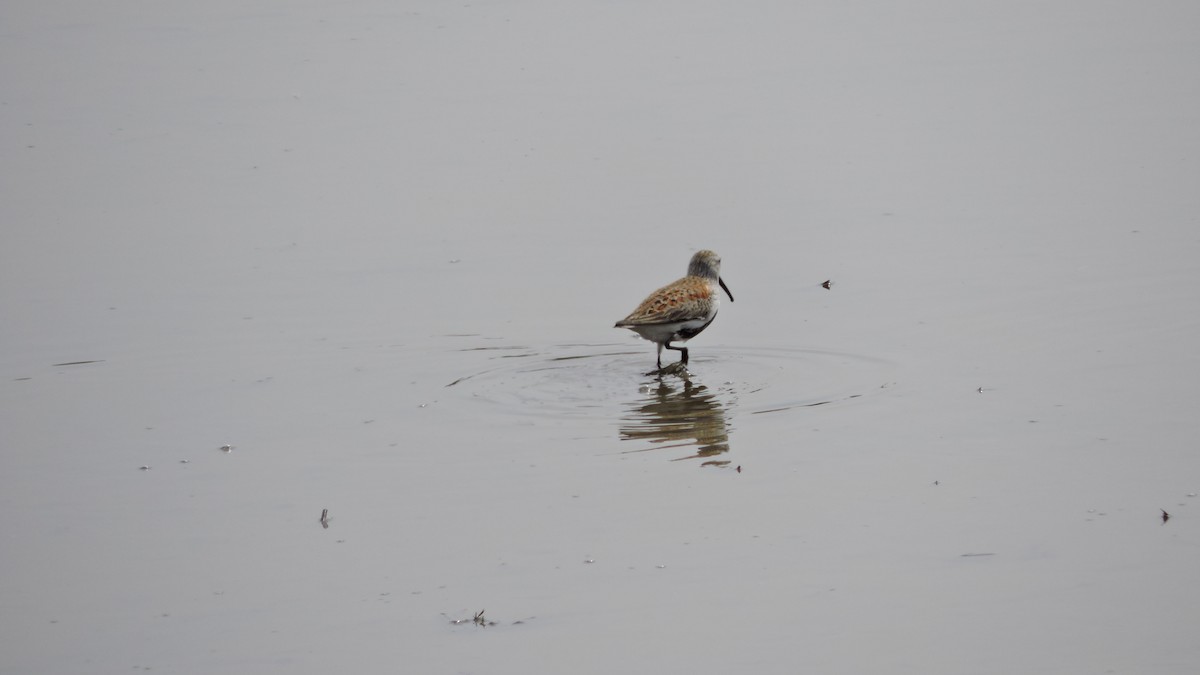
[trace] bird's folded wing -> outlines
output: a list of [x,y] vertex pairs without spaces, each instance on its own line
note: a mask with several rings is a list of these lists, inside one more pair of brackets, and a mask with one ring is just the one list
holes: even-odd
[[707,309],[702,303],[708,294],[704,291],[693,288],[673,288],[669,286],[658,290],[645,300],[627,317],[617,324],[617,326],[663,324],[705,318]]

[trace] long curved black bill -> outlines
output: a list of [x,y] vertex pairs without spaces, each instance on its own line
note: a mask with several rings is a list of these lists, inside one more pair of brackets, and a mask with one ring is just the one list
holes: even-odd
[[719,276],[718,281],[721,288],[725,291],[731,302],[733,302],[734,298],[723,280]]

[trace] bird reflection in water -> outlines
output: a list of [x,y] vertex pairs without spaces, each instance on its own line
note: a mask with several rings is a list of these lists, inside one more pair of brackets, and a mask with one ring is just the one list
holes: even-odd
[[723,466],[729,464],[728,460],[712,459],[729,451],[728,430],[724,406],[713,391],[703,384],[693,383],[688,377],[668,381],[660,376],[642,389],[648,396],[631,405],[622,419],[620,434],[621,440],[637,440],[652,443],[655,447],[629,451],[634,452],[671,448],[694,448],[694,453],[671,460],[695,459],[707,459],[702,465]]

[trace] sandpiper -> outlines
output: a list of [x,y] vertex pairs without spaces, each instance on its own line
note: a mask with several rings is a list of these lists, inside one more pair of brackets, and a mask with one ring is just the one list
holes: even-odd
[[717,313],[719,305],[718,284],[733,302],[732,295],[720,276],[720,257],[712,250],[701,250],[691,258],[686,276],[653,292],[631,314],[616,323],[615,327],[630,329],[645,339],[657,343],[657,368],[662,371],[661,354],[664,347],[681,352],[680,367],[688,364],[688,349],[684,346],[672,346],[672,342],[685,343],[700,333],[711,324]]

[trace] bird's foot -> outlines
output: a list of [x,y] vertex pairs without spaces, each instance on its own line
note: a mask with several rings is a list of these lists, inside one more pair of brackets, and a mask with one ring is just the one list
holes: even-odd
[[682,378],[686,378],[691,375],[685,364],[681,362],[677,362],[646,373],[647,376],[653,376],[674,375]]

